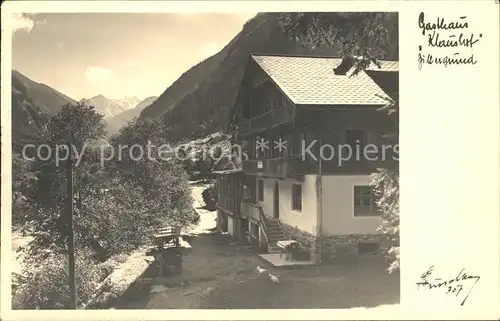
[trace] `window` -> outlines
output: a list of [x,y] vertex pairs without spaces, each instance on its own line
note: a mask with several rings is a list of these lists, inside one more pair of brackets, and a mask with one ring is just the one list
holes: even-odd
[[259,201],[263,201],[264,199],[264,184],[263,180],[259,180],[258,183],[258,197]]
[[375,203],[375,197],[373,194],[372,188],[369,186],[354,186],[354,217],[373,216],[378,216],[380,215],[378,211],[377,207]]
[[345,143],[350,146],[353,150],[353,152],[354,152],[357,145],[359,144],[360,151],[362,152],[364,148],[367,144],[367,134],[365,131],[361,130],[346,130],[345,135]]
[[302,186],[297,184],[292,184],[292,209],[297,211],[301,211],[302,209]]
[[374,242],[359,242],[358,245],[358,253],[361,254],[377,253],[379,251],[380,243]]

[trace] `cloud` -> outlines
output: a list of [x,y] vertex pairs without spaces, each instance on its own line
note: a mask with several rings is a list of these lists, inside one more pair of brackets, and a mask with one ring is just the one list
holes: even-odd
[[204,44],[201,50],[201,54],[203,58],[207,58],[219,52],[220,50],[219,45],[215,42],[211,42]]
[[12,29],[14,34],[17,31],[23,30],[27,32],[28,33],[37,25],[46,23],[46,20],[36,21],[32,18],[33,14],[17,13],[13,13],[12,16]]
[[12,16],[12,28],[13,32],[20,30],[24,30],[28,33],[30,32],[33,27],[34,27],[35,23],[30,17],[24,14],[20,13],[14,13]]
[[89,65],[89,66],[85,72],[84,76],[88,81],[98,83],[104,83],[110,80],[113,76],[113,71],[107,68],[100,67],[94,66]]

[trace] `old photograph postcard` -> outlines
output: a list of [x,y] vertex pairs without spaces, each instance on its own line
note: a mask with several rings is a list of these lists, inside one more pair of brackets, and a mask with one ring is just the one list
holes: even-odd
[[500,315],[500,200],[499,3],[494,1],[13,1],[2,4],[1,146],[1,320],[65,320],[75,318],[89,320],[253,320],[498,319]]

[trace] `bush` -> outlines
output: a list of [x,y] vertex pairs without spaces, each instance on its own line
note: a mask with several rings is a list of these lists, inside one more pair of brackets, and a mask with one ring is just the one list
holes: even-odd
[[194,208],[192,210],[193,215],[192,213],[192,219],[190,221],[191,224],[197,224],[199,222],[200,218],[200,216]]
[[31,210],[26,196],[36,176],[31,172],[30,163],[17,154],[13,154],[12,157],[12,224],[15,226],[19,226],[23,224],[26,213]]
[[394,245],[390,247],[386,254],[391,263],[388,270],[391,273],[399,269],[399,226],[400,219],[399,214],[399,170],[388,170],[384,169],[373,175],[373,184],[377,198],[377,204],[382,213],[380,226],[378,227],[378,231],[390,238]]
[[216,184],[212,184],[206,189],[202,192],[202,196],[204,201],[206,205],[207,210],[213,211],[216,210],[217,197],[217,193],[215,185]]
[[[70,290],[68,282],[68,264],[67,255],[51,253],[44,259],[36,258],[25,262],[26,266],[25,271],[22,275],[15,274],[12,281],[12,305],[13,309],[67,309],[70,305]],[[76,260],[76,281],[78,300],[78,305],[85,303],[92,297],[98,286],[112,270],[112,267],[105,264],[98,264],[90,258],[89,253],[78,253]]]

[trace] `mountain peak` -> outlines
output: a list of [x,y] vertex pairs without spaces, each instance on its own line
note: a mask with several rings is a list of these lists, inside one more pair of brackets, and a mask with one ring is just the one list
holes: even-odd
[[100,94],[91,98],[83,99],[81,101],[89,105],[94,106],[96,111],[104,116],[104,118],[110,118],[115,116],[127,110],[135,108],[142,101],[135,96],[124,96],[126,97],[116,99],[107,97],[102,94]]
[[121,99],[126,100],[141,100],[136,96],[125,96]]
[[141,111],[145,108],[152,104],[158,97],[154,96],[150,96],[139,102],[133,107],[117,115],[112,117],[107,120],[107,127],[108,133],[112,135],[116,133],[132,119],[139,116]]
[[105,95],[100,94],[89,98],[83,98],[81,101],[99,100],[107,100],[109,99],[104,96]]

